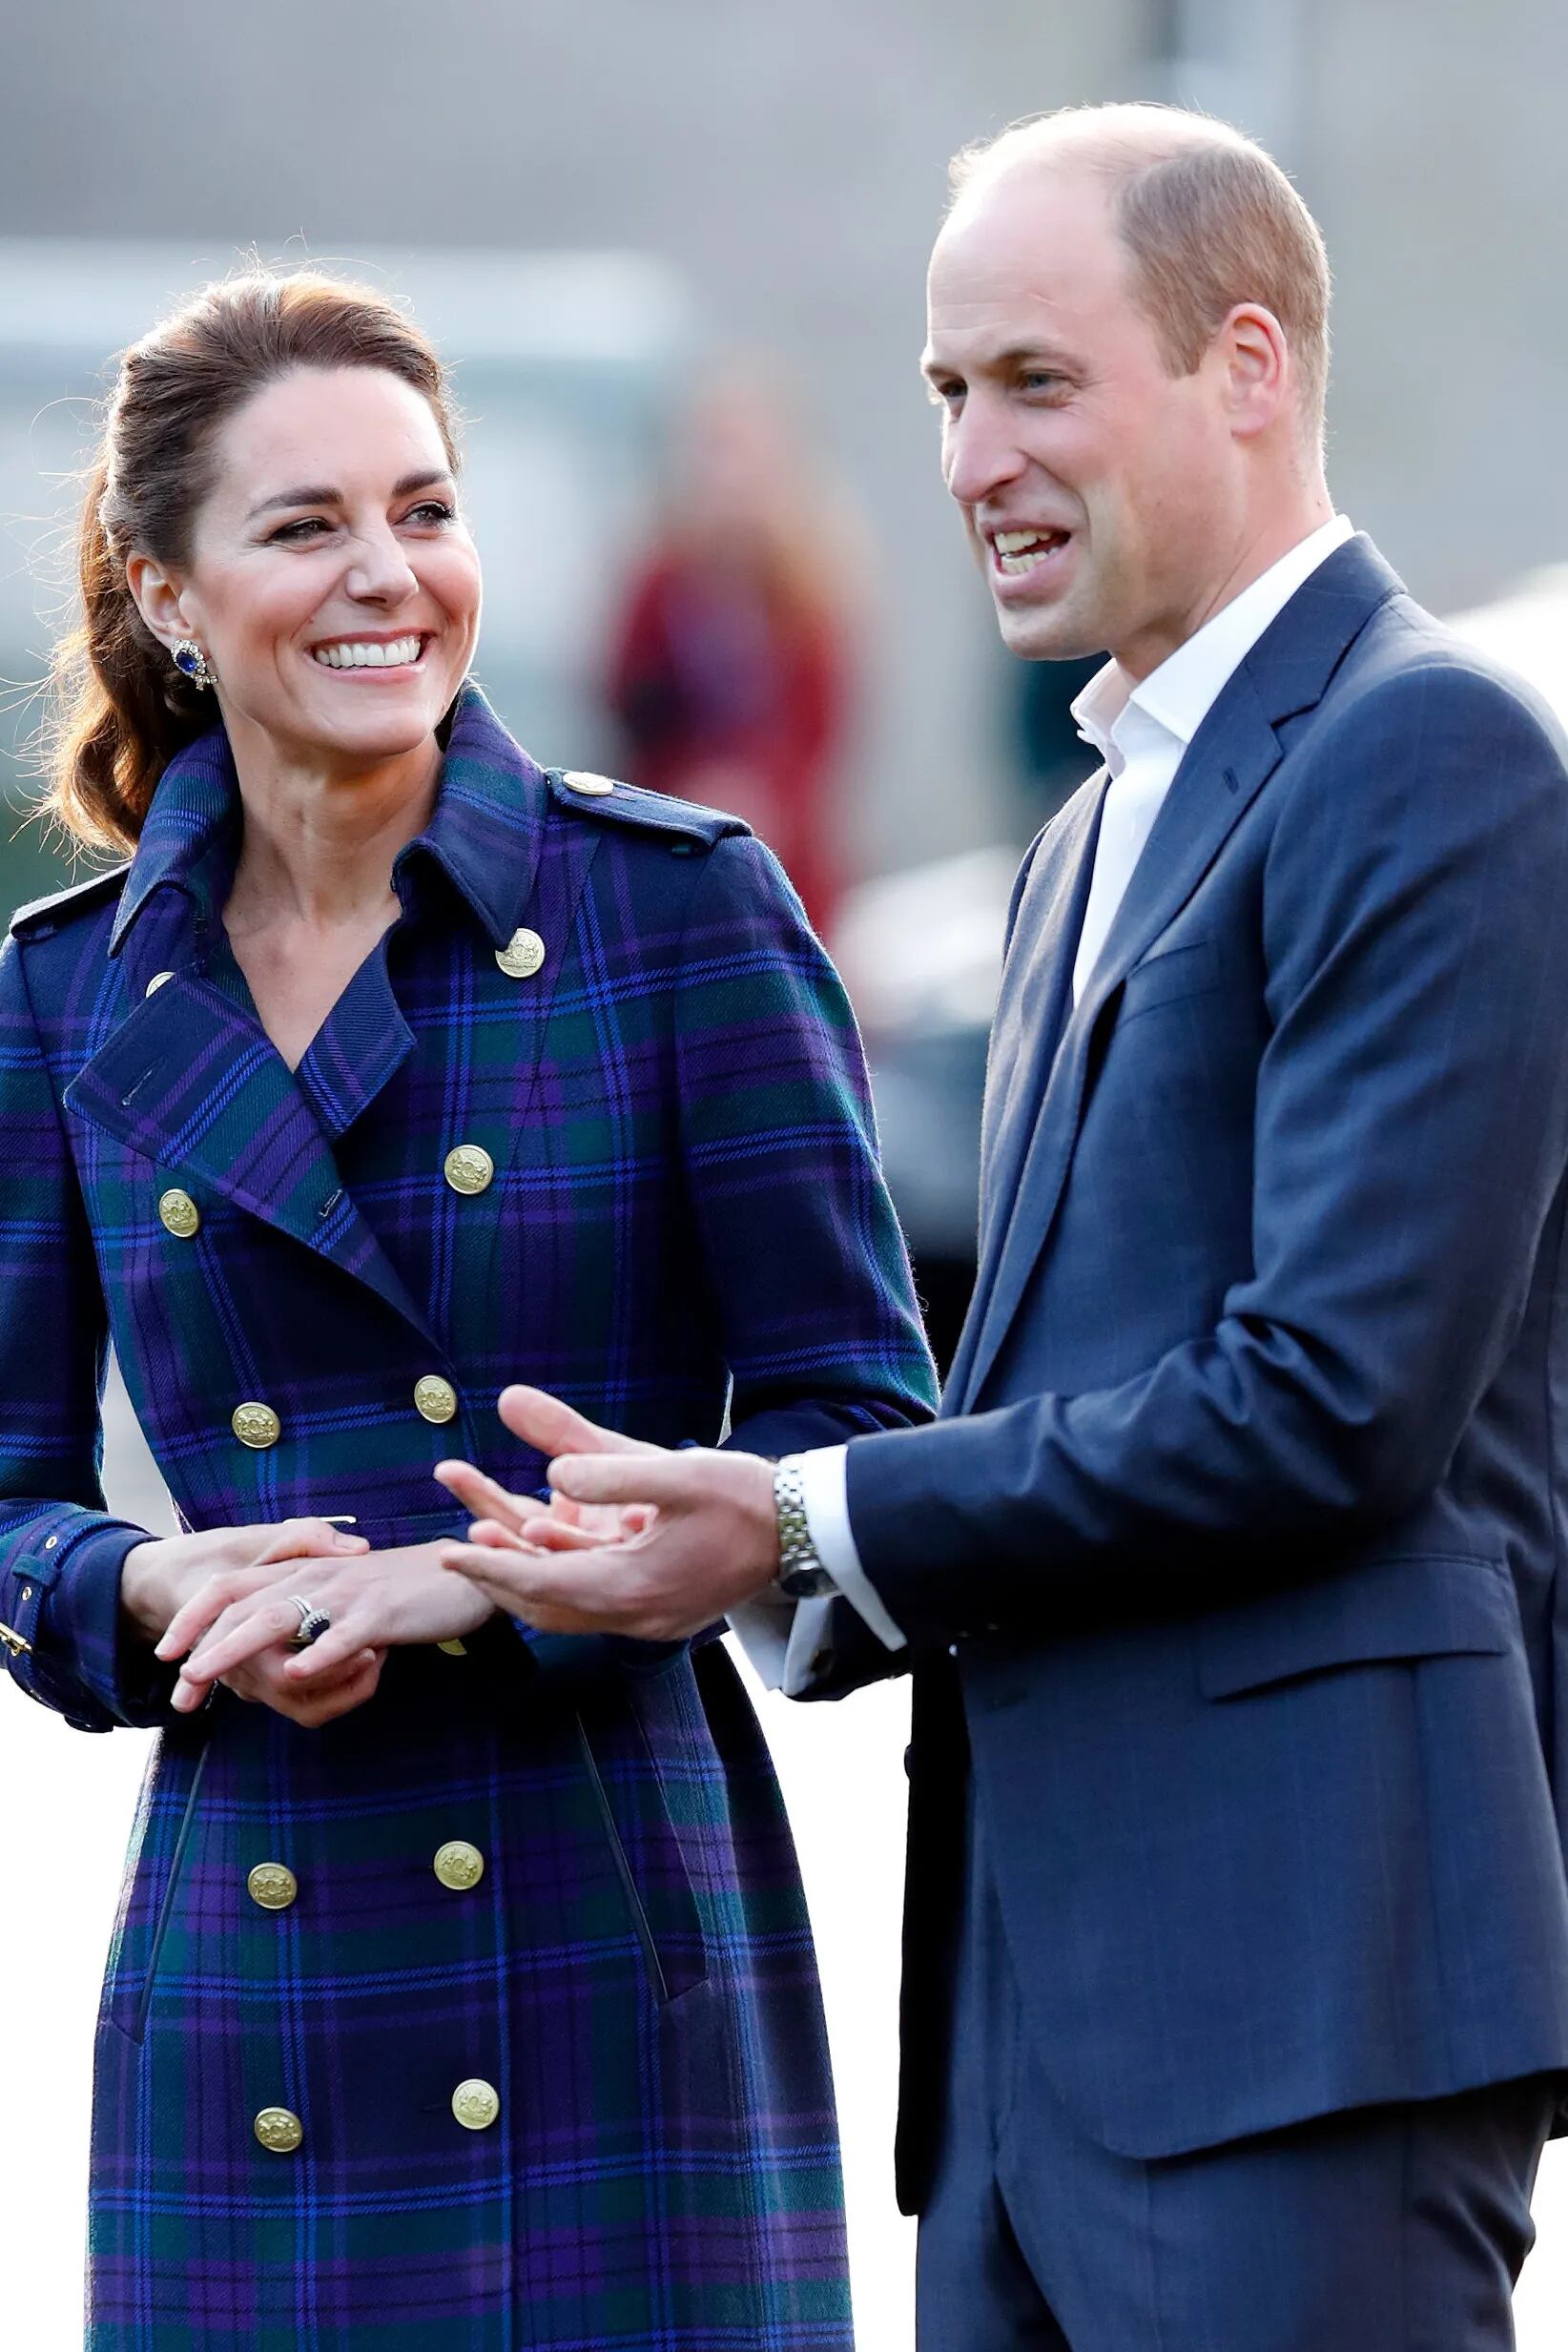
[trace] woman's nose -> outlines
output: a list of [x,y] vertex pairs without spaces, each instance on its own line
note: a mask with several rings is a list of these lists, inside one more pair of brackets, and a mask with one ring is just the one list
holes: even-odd
[[357,544],[347,582],[350,593],[361,598],[388,605],[402,602],[417,590],[419,582],[403,548],[391,532],[363,535]]

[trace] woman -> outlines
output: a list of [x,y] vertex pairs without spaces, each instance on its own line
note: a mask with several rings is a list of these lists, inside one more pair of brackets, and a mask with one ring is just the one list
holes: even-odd
[[[520,1370],[639,1434],[774,1452],[927,1413],[932,1377],[875,1153],[851,1016],[774,864],[735,821],[532,763],[467,682],[481,599],[440,366],[423,338],[381,297],[317,278],[250,276],[214,287],[125,356],[82,526],[83,636],[66,654],[56,803],[79,836],[130,849],[130,863],[18,918],[0,961],[0,1148],[6,1153],[8,1259],[0,1315],[0,1608],[13,1679],[83,1729],[163,1725],[135,1834],[99,2023],[91,2220],[91,2345],[357,2347],[813,2346],[850,2342],[835,2126],[808,1928],[785,1823],[759,1734],[720,1646],[534,1639],[436,1561],[464,1517],[429,1475],[455,1449],[526,1489],[541,1469],[489,1408]],[[286,1599],[303,1641],[336,1610],[375,1630],[327,1674],[281,1640],[237,1668],[202,1706],[167,1654],[248,1595]],[[161,1539],[106,1514],[96,1467],[106,1333],[187,1532]]]

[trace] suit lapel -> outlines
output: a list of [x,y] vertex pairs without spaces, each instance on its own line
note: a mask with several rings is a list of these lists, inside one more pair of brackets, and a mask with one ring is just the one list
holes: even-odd
[[1093,869],[1107,776],[1103,769],[1071,801],[1042,842],[1016,910],[1009,951],[1004,962],[988,1054],[980,1151],[982,1181],[976,1285],[943,1394],[960,1410],[967,1367],[985,1310],[1000,1240],[1034,1132],[1042,1090],[1070,1008],[1071,976]]
[[962,1386],[951,1381],[955,1412],[972,1409],[1013,1320],[1060,1207],[1083,1114],[1097,1026],[1129,972],[1188,900],[1284,755],[1276,726],[1319,702],[1334,671],[1376,607],[1399,590],[1400,582],[1363,537],[1337,548],[1295,595],[1228,682],[1187,749],[1131,877],[1096,965],[1042,1074],[1022,1156],[982,1158],[982,1189],[991,1206],[992,1241],[977,1285],[977,1309],[960,1348]]

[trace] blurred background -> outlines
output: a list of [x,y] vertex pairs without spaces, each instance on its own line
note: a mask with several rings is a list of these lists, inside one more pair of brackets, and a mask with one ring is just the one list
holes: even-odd
[[[248,253],[346,269],[404,295],[455,366],[487,595],[479,671],[508,723],[536,754],[739,807],[781,854],[844,968],[869,1038],[889,1168],[941,1353],[952,1344],[972,1268],[976,1120],[1001,929],[1016,852],[1088,767],[1065,711],[1083,674],[1006,663],[937,475],[935,425],[917,376],[923,268],[953,148],[1027,111],[1084,99],[1147,95],[1211,107],[1259,135],[1293,175],[1325,229],[1337,278],[1330,475],[1339,505],[1374,536],[1415,591],[1568,703],[1568,472],[1557,460],[1568,388],[1564,255],[1568,13],[1529,0],[469,0],[440,14],[398,0],[273,0],[265,13],[179,0],[134,12],[109,0],[57,0],[9,21],[0,131],[0,911],[71,877],[29,811],[37,680],[70,601],[69,516],[112,355],[189,289]],[[90,2022],[142,1743],[85,1740],[0,1691],[0,1776],[14,1831],[0,1942],[10,2132],[0,2135],[0,2268],[8,2345],[56,2352],[80,2340],[77,2300]],[[816,1908],[844,2099],[862,2345],[891,2352],[909,2344],[909,2234],[892,2214],[888,2158],[902,1776],[900,1694],[884,1689],[837,1711],[762,1710],[787,1782]],[[1568,2165],[1549,2156],[1537,2208],[1545,2238],[1520,2293],[1521,2344],[1544,2352],[1568,2319]],[[158,1512],[151,1474],[116,1412],[112,1463],[120,1509]]]

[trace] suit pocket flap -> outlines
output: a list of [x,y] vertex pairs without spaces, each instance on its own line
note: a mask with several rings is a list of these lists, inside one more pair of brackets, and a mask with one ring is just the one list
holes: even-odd
[[1499,1562],[1450,1557],[1413,1557],[1374,1562],[1327,1580],[1288,1588],[1200,1618],[1196,1630],[1199,1685],[1209,1699],[1224,1699],[1313,1673],[1359,1663],[1391,1662],[1452,1654],[1501,1654],[1517,1640],[1516,1607],[1508,1572]]

